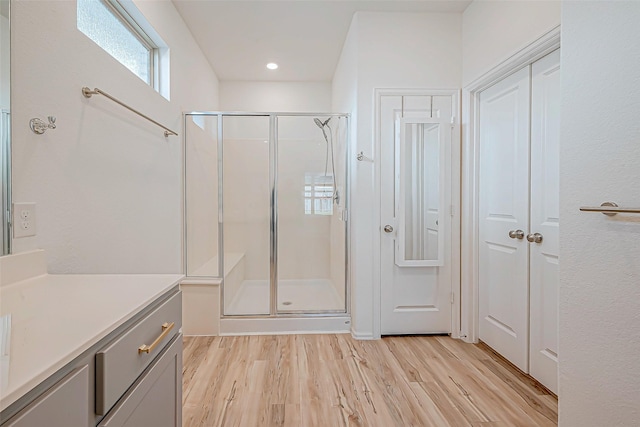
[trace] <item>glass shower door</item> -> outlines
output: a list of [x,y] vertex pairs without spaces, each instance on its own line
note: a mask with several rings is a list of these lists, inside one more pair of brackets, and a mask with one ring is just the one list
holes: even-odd
[[222,116],[222,139],[223,227],[224,277],[223,293],[224,303],[224,315],[270,315],[271,245],[271,196],[272,176],[270,170],[272,151],[270,144],[270,116]]
[[277,313],[325,313],[345,311],[346,267],[345,249],[346,235],[345,209],[346,145],[347,119],[343,116],[289,116],[279,115],[277,123]]

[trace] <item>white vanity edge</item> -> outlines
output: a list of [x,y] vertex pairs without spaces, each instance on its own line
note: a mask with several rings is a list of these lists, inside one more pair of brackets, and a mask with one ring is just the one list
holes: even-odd
[[[29,279],[18,281],[14,279],[24,276],[23,269],[6,270],[2,264],[0,276],[3,280],[0,291],[2,295],[0,315],[12,314],[12,336],[9,384],[6,390],[0,390],[0,411],[4,410],[35,387],[130,319],[159,297],[178,285],[185,276],[176,274],[64,275],[37,274]],[[29,253],[20,263],[29,261],[36,263],[22,267],[34,273],[42,272],[38,253]],[[39,344],[40,338],[48,342],[49,351]],[[83,322],[89,312],[95,322]],[[50,337],[51,331],[57,333],[60,337]],[[96,307],[95,299],[101,301],[100,307]],[[45,295],[46,303],[37,300]],[[121,292],[133,289],[137,292]],[[60,301],[54,300],[58,293]],[[70,302],[69,297],[76,299]],[[55,344],[61,345],[56,349]]]

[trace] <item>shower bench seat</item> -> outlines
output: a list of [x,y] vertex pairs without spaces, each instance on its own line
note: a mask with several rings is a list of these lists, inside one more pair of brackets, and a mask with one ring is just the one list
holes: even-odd
[[[217,277],[218,265],[218,257],[216,256],[210,259],[191,274],[182,280],[180,287],[183,292],[183,335],[193,335],[214,336],[219,334],[220,304],[220,286],[223,278]],[[226,253],[224,261],[224,278],[228,289],[233,289],[240,285],[244,279],[244,253]]]

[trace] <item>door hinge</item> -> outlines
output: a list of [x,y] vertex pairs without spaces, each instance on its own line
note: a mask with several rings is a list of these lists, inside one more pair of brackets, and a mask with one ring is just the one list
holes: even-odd
[[454,292],[451,292],[450,295],[450,303],[453,305],[455,301],[455,296]]
[[450,216],[453,217],[455,212],[455,210],[454,205],[450,205],[450,210],[449,208],[450,214]]

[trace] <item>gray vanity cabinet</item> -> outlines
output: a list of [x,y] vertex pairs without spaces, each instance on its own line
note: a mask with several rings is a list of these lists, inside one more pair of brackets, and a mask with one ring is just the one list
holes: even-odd
[[[96,364],[96,415],[105,415],[158,356],[174,336],[178,334],[181,322],[181,293],[179,292],[169,298],[152,311],[148,315],[106,346],[97,351],[95,356]],[[149,348],[147,353],[139,351],[140,346]]]
[[41,396],[25,408],[19,415],[3,426],[10,427],[34,427],[38,426],[57,427],[85,426],[89,413],[88,405],[89,387],[89,370],[87,364],[74,370]]
[[14,404],[0,414],[0,427],[180,427],[182,423],[182,374],[181,293],[176,286],[153,302],[69,364],[46,380]]
[[182,349],[181,342],[183,337],[180,333],[168,347],[138,379],[135,383],[103,420],[98,427],[176,427],[181,426],[182,386]]

